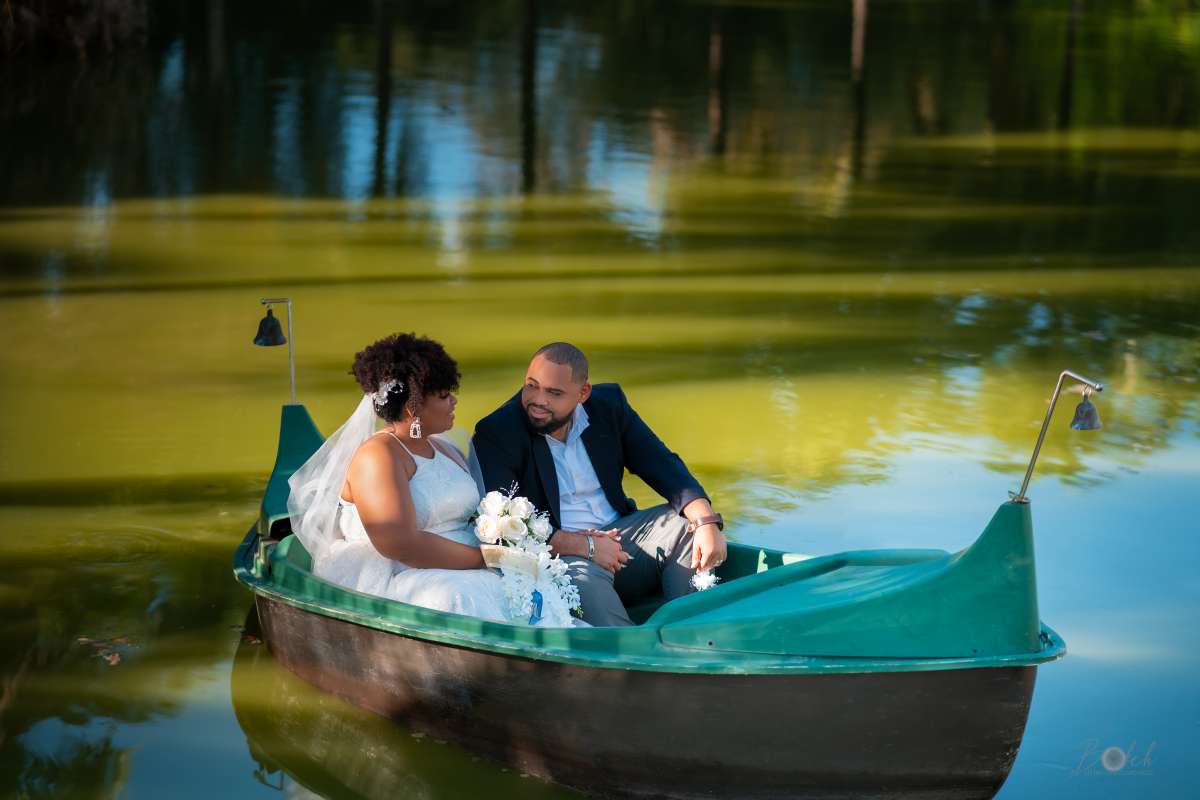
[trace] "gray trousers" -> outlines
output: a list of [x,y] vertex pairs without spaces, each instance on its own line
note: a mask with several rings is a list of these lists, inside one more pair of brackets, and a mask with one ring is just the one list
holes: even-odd
[[564,556],[573,582],[580,592],[584,621],[596,626],[633,625],[624,605],[661,592],[668,600],[693,592],[691,561],[693,535],[687,532],[688,520],[678,514],[669,505],[663,504],[622,517],[608,527],[617,529],[621,536],[621,546],[632,558],[615,574],[582,557]]

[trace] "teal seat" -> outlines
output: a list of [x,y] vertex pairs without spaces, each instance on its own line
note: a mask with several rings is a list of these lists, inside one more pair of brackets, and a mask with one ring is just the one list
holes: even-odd
[[645,624],[659,627],[662,643],[675,647],[763,654],[847,657],[978,657],[1040,652],[1041,648],[1029,505],[1008,503],[1001,506],[981,536],[968,548],[953,554],[938,550],[879,550],[837,554],[786,565],[672,601],[653,613]]

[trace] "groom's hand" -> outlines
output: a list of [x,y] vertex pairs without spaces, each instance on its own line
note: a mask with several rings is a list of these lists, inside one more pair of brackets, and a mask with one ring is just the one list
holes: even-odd
[[632,557],[621,548],[619,533],[615,530],[603,531],[594,530],[585,532],[592,535],[595,545],[595,551],[594,562],[605,569],[615,573]]
[[[696,528],[693,535],[692,560],[691,569],[702,571],[720,566],[727,557],[727,543],[717,524],[710,523]],[[694,523],[708,517],[715,516],[708,498],[701,497],[693,500],[683,509],[682,513],[690,521]]]
[[588,552],[587,537],[591,536],[594,542],[595,552],[593,562],[615,574],[632,557],[622,549],[620,543],[620,535],[616,528],[609,530],[556,531],[549,542],[553,551],[559,555],[587,557]]
[[720,565],[727,558],[727,543],[722,533],[715,524],[709,524],[697,528],[693,535],[693,545],[692,568],[701,571],[707,570]]

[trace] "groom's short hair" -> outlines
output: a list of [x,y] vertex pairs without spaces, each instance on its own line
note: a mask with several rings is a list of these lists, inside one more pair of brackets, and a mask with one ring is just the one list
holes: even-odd
[[573,382],[581,384],[587,382],[589,375],[589,368],[588,361],[584,353],[572,344],[565,342],[553,342],[543,346],[536,351],[532,358],[543,356],[552,363],[570,366]]

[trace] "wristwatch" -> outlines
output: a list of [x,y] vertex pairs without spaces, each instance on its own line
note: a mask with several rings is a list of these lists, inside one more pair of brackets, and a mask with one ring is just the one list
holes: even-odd
[[588,545],[587,558],[590,561],[594,561],[595,549],[596,551],[594,537],[591,535],[586,535],[587,545]]
[[712,515],[706,516],[697,519],[689,523],[687,530],[688,533],[692,533],[700,527],[710,524],[715,524],[718,528],[718,530],[723,531],[723,516],[717,512]]

